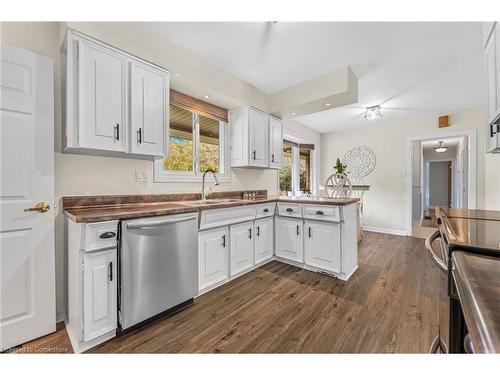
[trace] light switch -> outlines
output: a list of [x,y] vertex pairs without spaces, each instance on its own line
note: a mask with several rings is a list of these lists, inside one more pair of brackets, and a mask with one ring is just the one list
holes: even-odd
[[139,182],[147,182],[148,180],[148,174],[147,170],[136,170],[136,181]]

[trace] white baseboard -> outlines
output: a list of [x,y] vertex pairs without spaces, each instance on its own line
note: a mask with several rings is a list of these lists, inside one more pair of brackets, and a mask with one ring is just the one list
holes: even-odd
[[65,321],[66,317],[66,311],[65,309],[61,309],[56,312],[56,323],[59,323]]
[[403,230],[397,230],[385,228],[368,226],[363,226],[363,230],[365,231],[381,233],[394,235],[403,236],[408,236],[408,232]]

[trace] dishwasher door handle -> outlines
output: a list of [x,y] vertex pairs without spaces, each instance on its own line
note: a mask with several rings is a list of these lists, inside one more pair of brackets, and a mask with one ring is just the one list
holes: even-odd
[[170,219],[154,221],[146,221],[131,223],[127,223],[127,228],[130,229],[147,228],[151,227],[155,227],[169,224],[173,224],[195,219],[199,216],[195,215],[191,215],[193,216],[189,216],[175,219]]

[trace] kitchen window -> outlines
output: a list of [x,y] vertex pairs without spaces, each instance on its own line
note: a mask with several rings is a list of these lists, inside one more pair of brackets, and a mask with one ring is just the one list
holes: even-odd
[[283,146],[283,164],[279,176],[279,188],[282,195],[300,195],[301,193],[312,194],[315,190],[315,173],[314,169],[315,161],[314,144],[301,144],[284,139]]
[[[195,182],[200,181],[204,170],[213,169],[221,181],[229,181],[229,173],[226,166],[227,147],[225,141],[227,137],[227,111],[196,99],[171,91],[170,120],[168,143],[168,156],[164,158],[158,158],[155,162],[155,182]],[[212,108],[224,111],[216,114],[210,113]],[[180,94],[182,100],[175,100]]]

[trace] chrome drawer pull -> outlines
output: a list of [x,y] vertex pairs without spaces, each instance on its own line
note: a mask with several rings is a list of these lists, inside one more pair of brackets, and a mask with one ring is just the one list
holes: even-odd
[[322,215],[325,213],[323,211],[319,210],[315,212],[317,215]]
[[287,208],[286,211],[289,212],[293,212],[293,209],[291,208]]

